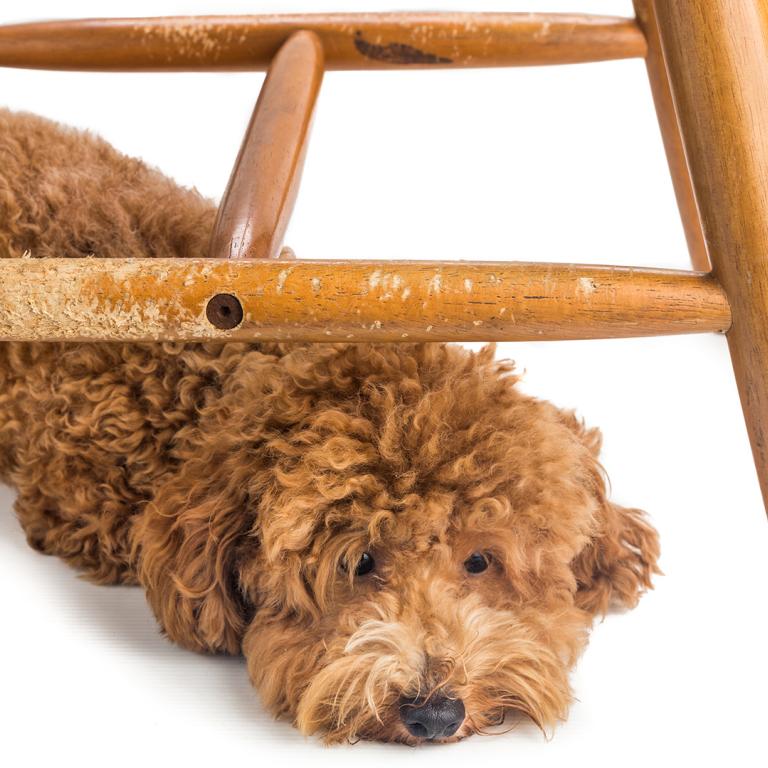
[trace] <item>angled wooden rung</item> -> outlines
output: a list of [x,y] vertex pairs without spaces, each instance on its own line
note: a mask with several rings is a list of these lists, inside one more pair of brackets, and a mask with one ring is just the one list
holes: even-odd
[[709,271],[711,267],[679,128],[660,40],[654,0],[633,0],[637,20],[646,37],[647,45],[646,64],[650,85],[679,210],[693,268],[699,271]]
[[713,276],[691,272],[577,265],[506,262],[347,261],[172,259],[86,259],[0,259],[0,340],[169,340],[440,341],[580,339],[728,331],[731,310],[722,290]]
[[522,13],[371,13],[363,14],[331,14],[111,19],[90,19],[17,24],[0,27],[0,66],[75,70],[142,71],[217,70],[266,70],[282,44],[297,30],[313,30],[322,41],[328,69],[365,69],[430,67],[486,67],[575,63],[646,56],[646,40],[634,19],[585,15]]
[[216,217],[208,256],[223,258],[277,258],[294,204],[303,165],[314,107],[323,75],[323,51],[318,37],[313,32],[301,31],[292,34],[279,50],[269,69]]

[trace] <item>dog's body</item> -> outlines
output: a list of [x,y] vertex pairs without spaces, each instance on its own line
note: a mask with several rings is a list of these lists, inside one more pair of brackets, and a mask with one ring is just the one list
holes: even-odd
[[[291,716],[305,732],[323,732],[329,740],[363,737],[412,742],[457,738],[482,730],[514,708],[545,726],[564,716],[571,698],[567,673],[581,650],[593,617],[614,602],[631,606],[649,585],[658,553],[656,534],[639,513],[609,503],[597,458],[600,435],[583,429],[572,415],[518,392],[509,365],[493,362],[491,349],[477,354],[448,345],[88,344],[0,343],[0,478],[18,488],[17,514],[33,547],[64,558],[98,583],[140,583],[170,639],[195,650],[246,654],[252,679],[273,713]],[[214,214],[213,205],[95,139],[34,117],[0,112],[0,257],[204,256]]]

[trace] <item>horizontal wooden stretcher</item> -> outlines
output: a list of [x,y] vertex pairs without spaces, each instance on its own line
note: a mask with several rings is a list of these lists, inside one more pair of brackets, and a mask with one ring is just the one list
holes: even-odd
[[326,341],[367,341],[507,339],[524,340],[623,337],[729,330],[730,308],[722,290],[711,275],[681,271],[513,262],[335,261],[243,259],[86,259],[0,259],[0,338],[22,340],[71,340],[266,339]]
[[132,71],[181,71],[265,70],[292,33],[302,30],[314,32],[323,48],[326,70],[343,70],[428,67],[490,67],[574,63],[646,56],[646,40],[635,19],[581,15],[510,13],[365,13],[351,14],[180,17],[132,19],[93,19],[10,25],[0,28],[0,65],[52,69]]

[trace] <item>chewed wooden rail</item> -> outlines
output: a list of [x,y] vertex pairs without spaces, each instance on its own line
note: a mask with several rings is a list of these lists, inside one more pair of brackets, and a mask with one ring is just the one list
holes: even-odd
[[[0,340],[268,340],[353,341],[575,339],[715,331],[727,333],[764,498],[768,501],[768,225],[768,46],[768,4],[761,0],[634,0],[636,18],[532,13],[425,13],[235,16],[57,21],[0,26],[0,66],[95,71],[268,71],[216,217],[207,254],[188,260],[0,259]],[[325,71],[344,69],[415,69],[569,64],[644,57],[694,272],[518,262],[316,261],[292,259],[282,243],[297,193],[315,104]]]
[[260,339],[331,341],[370,341],[502,339],[591,338],[729,330],[730,312],[724,293],[710,275],[667,270],[509,262],[307,261],[208,259],[87,259],[8,259],[0,263],[4,278],[0,284],[0,337],[33,340],[56,338],[77,340]]

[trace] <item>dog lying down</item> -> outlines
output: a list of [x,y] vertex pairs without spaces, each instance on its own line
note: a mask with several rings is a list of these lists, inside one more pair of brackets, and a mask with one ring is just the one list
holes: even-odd
[[[1,343],[0,348],[0,478],[17,489],[16,513],[33,548],[63,558],[97,584],[140,584],[166,636],[190,650],[245,655],[250,676],[268,709],[332,743],[361,738],[403,742],[450,741],[488,730],[516,710],[546,729],[565,717],[572,698],[568,677],[594,619],[614,604],[633,607],[656,571],[658,537],[641,512],[609,502],[598,457],[600,436],[569,413],[519,392],[511,363],[494,361],[492,347],[477,353],[447,344]],[[213,204],[94,137],[33,116],[0,111],[0,256],[5,257],[185,257],[205,255],[215,211]]]

